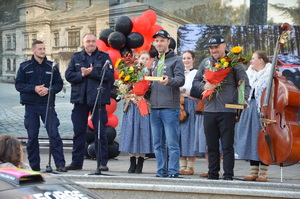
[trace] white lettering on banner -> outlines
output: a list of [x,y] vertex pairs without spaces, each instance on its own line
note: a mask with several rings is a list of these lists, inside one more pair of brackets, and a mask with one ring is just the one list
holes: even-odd
[[52,198],[59,199],[89,199],[85,196],[79,191],[69,191],[67,190],[63,192],[59,191],[49,192],[34,194],[34,198],[39,199],[54,199]]

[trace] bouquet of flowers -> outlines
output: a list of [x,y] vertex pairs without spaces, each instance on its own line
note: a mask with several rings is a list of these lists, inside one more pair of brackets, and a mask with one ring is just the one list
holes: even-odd
[[[204,77],[205,81],[209,81],[208,82],[217,86],[217,88],[221,88],[221,83],[226,77],[229,73],[231,69],[240,64],[247,64],[248,62],[251,58],[251,56],[243,55],[241,54],[242,48],[243,47],[237,46],[232,48],[230,52],[223,58],[218,62],[214,63],[210,63],[208,59],[205,65],[206,70],[205,73]],[[214,90],[206,90],[202,93],[203,95],[202,100],[205,98],[211,99]]]
[[119,73],[119,79],[114,83],[118,88],[117,95],[117,99],[122,99],[131,100],[137,104],[139,108],[141,115],[145,115],[148,114],[148,107],[146,102],[143,96],[148,89],[150,85],[149,81],[144,80],[144,76],[149,74],[149,71],[147,67],[139,64],[137,58],[131,54],[122,56],[124,57],[118,59],[115,65]]

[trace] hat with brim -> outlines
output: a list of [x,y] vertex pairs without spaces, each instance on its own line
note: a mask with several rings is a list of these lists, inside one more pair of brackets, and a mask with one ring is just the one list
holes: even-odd
[[225,40],[223,36],[219,35],[215,35],[211,37],[208,41],[207,46],[217,46],[223,43],[225,43]]
[[154,38],[157,36],[159,36],[169,39],[171,38],[169,34],[166,30],[159,30],[151,37]]

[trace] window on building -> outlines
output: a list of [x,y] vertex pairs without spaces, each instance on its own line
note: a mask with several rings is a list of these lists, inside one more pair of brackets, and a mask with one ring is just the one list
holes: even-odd
[[56,32],[54,34],[54,46],[57,47],[59,46],[59,34],[60,33]]
[[37,34],[32,34],[32,42],[36,41],[37,39]]
[[24,41],[25,39],[24,43],[25,41],[25,47],[26,49],[30,48],[29,37],[29,35],[24,35]]
[[5,36],[7,37],[7,44],[6,48],[7,50],[11,50],[12,48],[11,47],[12,41],[11,40],[11,36],[9,35]]
[[15,50],[16,48],[16,36],[17,35],[13,34],[12,48],[13,49]]
[[16,59],[13,59],[13,69],[12,67],[14,73],[15,71],[16,73]]
[[68,46],[71,47],[79,47],[80,45],[80,32],[78,31],[73,31],[75,32],[71,31],[73,32],[68,32]]
[[97,36],[96,33],[96,29],[94,28],[90,28],[90,33],[96,36]]
[[11,63],[10,59],[7,59],[7,71],[11,71]]

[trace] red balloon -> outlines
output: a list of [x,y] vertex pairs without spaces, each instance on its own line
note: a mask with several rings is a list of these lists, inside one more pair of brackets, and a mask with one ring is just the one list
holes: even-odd
[[114,67],[114,78],[115,80],[119,79],[119,72],[116,67],[115,69]]
[[118,124],[118,117],[116,115],[112,114],[108,115],[108,121],[106,125],[108,126],[108,125],[113,127],[116,128]]
[[96,44],[99,50],[104,51],[106,52],[108,49],[108,48],[104,41],[98,39],[96,42]]
[[149,33],[152,38],[153,34],[154,36],[155,34],[158,30],[162,30],[165,28],[163,28],[159,25],[155,24],[151,26]]
[[119,51],[115,49],[111,48],[107,51],[113,63],[113,67],[114,66],[116,62],[120,57],[121,59],[121,55]]
[[110,99],[110,105],[106,105],[106,108],[108,115],[112,114],[116,111],[117,107],[117,103],[115,99],[111,98]]
[[89,113],[88,120],[88,125],[91,129],[95,129],[94,128],[91,118],[91,113]]
[[141,47],[135,49],[136,53],[140,54],[141,52],[145,50],[149,52],[151,48],[151,44],[148,39],[149,38],[145,38],[144,43]]
[[143,15],[144,16],[149,20],[150,24],[150,25],[154,25],[155,24],[157,20],[157,16],[156,13],[152,10],[148,10],[144,12]]
[[150,27],[150,23],[148,19],[144,16],[140,16],[136,18],[135,18],[134,22],[134,26],[133,27],[135,31],[141,33],[143,36],[145,32],[145,34],[149,31]]

